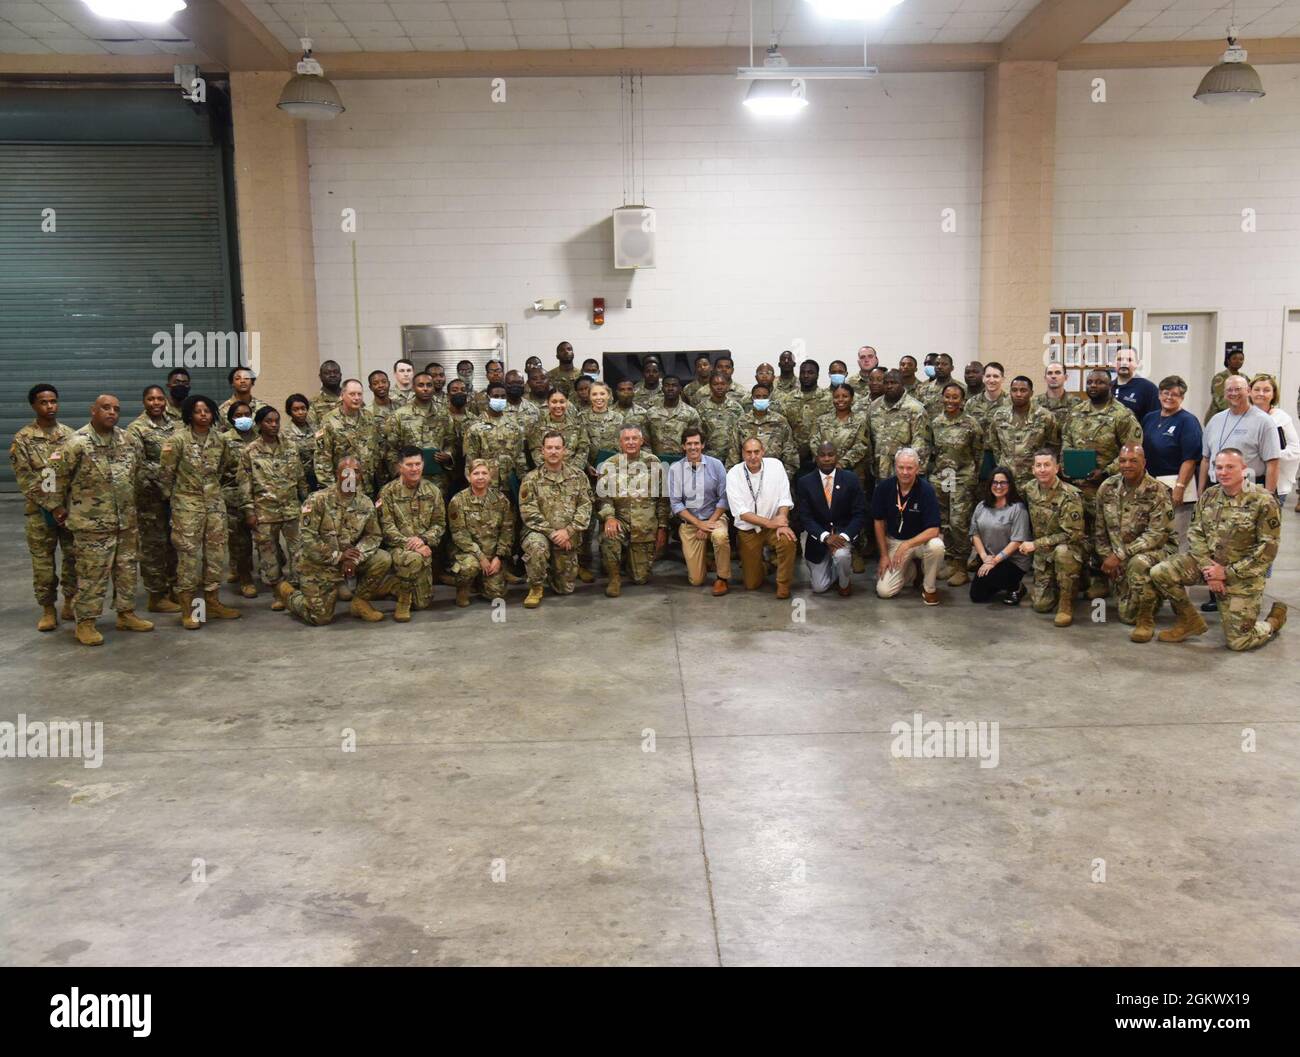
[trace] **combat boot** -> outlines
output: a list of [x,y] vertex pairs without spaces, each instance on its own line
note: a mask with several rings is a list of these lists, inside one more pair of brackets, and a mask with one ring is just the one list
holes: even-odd
[[293,593],[293,586],[286,580],[282,580],[275,585],[274,590],[276,599],[271,608],[275,610],[284,611],[287,607],[287,603]]
[[1041,594],[1033,601],[1032,608],[1035,613],[1045,613],[1049,612],[1058,605],[1058,602],[1052,600],[1050,594]]
[[103,643],[103,636],[96,628],[94,619],[77,620],[75,635],[78,641],[82,644],[88,646],[95,646]]
[[151,632],[155,626],[153,622],[138,617],[132,610],[118,612],[116,619],[115,626],[117,630],[136,632]]
[[150,592],[147,611],[157,613],[174,613],[179,612],[179,605],[168,598],[167,594],[161,593]]
[[38,631],[45,632],[54,630],[58,624],[58,618],[55,606],[51,605],[46,605],[42,607],[42,615],[38,622],[37,627]]
[[955,587],[959,587],[969,583],[969,577],[964,567],[958,567],[952,573],[947,580],[947,585]]
[[1075,583],[1071,581],[1061,581],[1057,610],[1054,620],[1055,627],[1067,627],[1072,625],[1075,588]]
[[180,625],[187,630],[198,630],[202,624],[195,618],[193,608],[193,593],[181,591],[179,597]]
[[350,611],[353,616],[367,622],[378,622],[384,620],[384,614],[373,607],[368,600],[355,596],[350,603]]
[[852,557],[852,571],[856,574],[862,574],[866,572],[866,563],[863,555],[855,551]]
[[1174,626],[1158,634],[1157,638],[1163,642],[1181,642],[1191,636],[1199,635],[1208,630],[1208,626],[1188,598],[1172,601],[1176,619]]
[[1285,603],[1279,602],[1275,602],[1270,609],[1265,621],[1276,635],[1286,623],[1288,614],[1288,608]]
[[542,601],[544,590],[542,585],[530,585],[527,595],[523,603],[524,608],[538,608]]
[[1154,628],[1155,602],[1149,601],[1139,605],[1136,616],[1136,622],[1133,630],[1130,635],[1130,641],[1137,643],[1147,643],[1154,637]]
[[618,563],[614,562],[606,562],[605,568],[609,581],[605,589],[605,593],[606,597],[613,598],[621,597],[621,576]]
[[60,614],[60,619],[64,621],[72,621],[76,619],[73,607],[73,597],[64,595],[63,603]]
[[241,580],[239,591],[242,597],[251,599],[258,597],[258,591],[256,585],[250,580]]
[[595,577],[591,570],[583,566],[579,566],[577,573],[577,578],[583,583],[594,583]]
[[412,592],[405,588],[398,588],[397,593],[397,601],[393,618],[395,622],[407,622],[411,621]]
[[457,587],[455,605],[462,608],[469,606],[471,601],[470,596],[470,590],[468,584],[458,584]]
[[346,583],[340,583],[338,587],[338,597],[340,601],[345,601],[350,602],[353,598],[353,593],[351,589],[347,587]]
[[204,598],[206,605],[206,613],[208,618],[225,619],[237,619],[242,617],[241,611],[225,606],[220,600],[218,590],[205,591]]
[[1110,593],[1110,586],[1107,580],[1103,579],[1094,579],[1087,589],[1086,596],[1089,600],[1094,600],[1108,597]]

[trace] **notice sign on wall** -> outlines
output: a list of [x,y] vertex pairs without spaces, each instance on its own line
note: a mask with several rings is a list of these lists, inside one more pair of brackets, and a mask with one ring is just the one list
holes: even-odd
[[1162,323],[1161,328],[1161,338],[1162,344],[1188,344],[1190,336],[1190,324],[1184,323]]

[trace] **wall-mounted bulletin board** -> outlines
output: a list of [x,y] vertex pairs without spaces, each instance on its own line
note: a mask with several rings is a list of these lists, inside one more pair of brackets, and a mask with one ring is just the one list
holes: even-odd
[[1061,362],[1067,371],[1066,390],[1073,393],[1084,393],[1087,368],[1095,366],[1115,366],[1118,348],[1131,344],[1134,308],[1065,308],[1051,310],[1047,330],[1049,362]]

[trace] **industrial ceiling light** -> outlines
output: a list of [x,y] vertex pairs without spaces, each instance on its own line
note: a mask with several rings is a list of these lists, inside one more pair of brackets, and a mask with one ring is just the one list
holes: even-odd
[[296,75],[287,82],[283,89],[277,106],[294,118],[312,121],[331,120],[345,109],[335,85],[323,76],[323,70],[319,62],[312,57],[312,44],[310,38],[300,38],[304,53],[296,68]]
[[147,23],[165,22],[174,14],[186,8],[185,0],[84,0],[87,6],[93,14],[103,19]]
[[825,17],[839,19],[865,20],[879,18],[904,1],[902,0],[807,0],[817,13]]
[[1246,62],[1247,52],[1237,44],[1235,24],[1228,29],[1227,48],[1220,63],[1211,68],[1202,78],[1193,98],[1207,105],[1223,106],[1244,105],[1265,95],[1260,77],[1254,68]]
[[[744,99],[744,105],[753,112],[765,116],[789,116],[797,113],[808,105],[801,81],[785,77],[776,72],[763,79],[754,79]],[[779,53],[778,46],[774,43],[769,46],[763,67],[764,71],[780,71],[788,68],[788,61]]]

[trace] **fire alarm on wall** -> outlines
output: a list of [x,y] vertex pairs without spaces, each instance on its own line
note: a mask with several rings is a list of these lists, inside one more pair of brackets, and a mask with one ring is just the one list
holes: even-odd
[[601,297],[593,297],[592,320],[593,325],[600,326],[604,324],[605,303],[605,299]]

